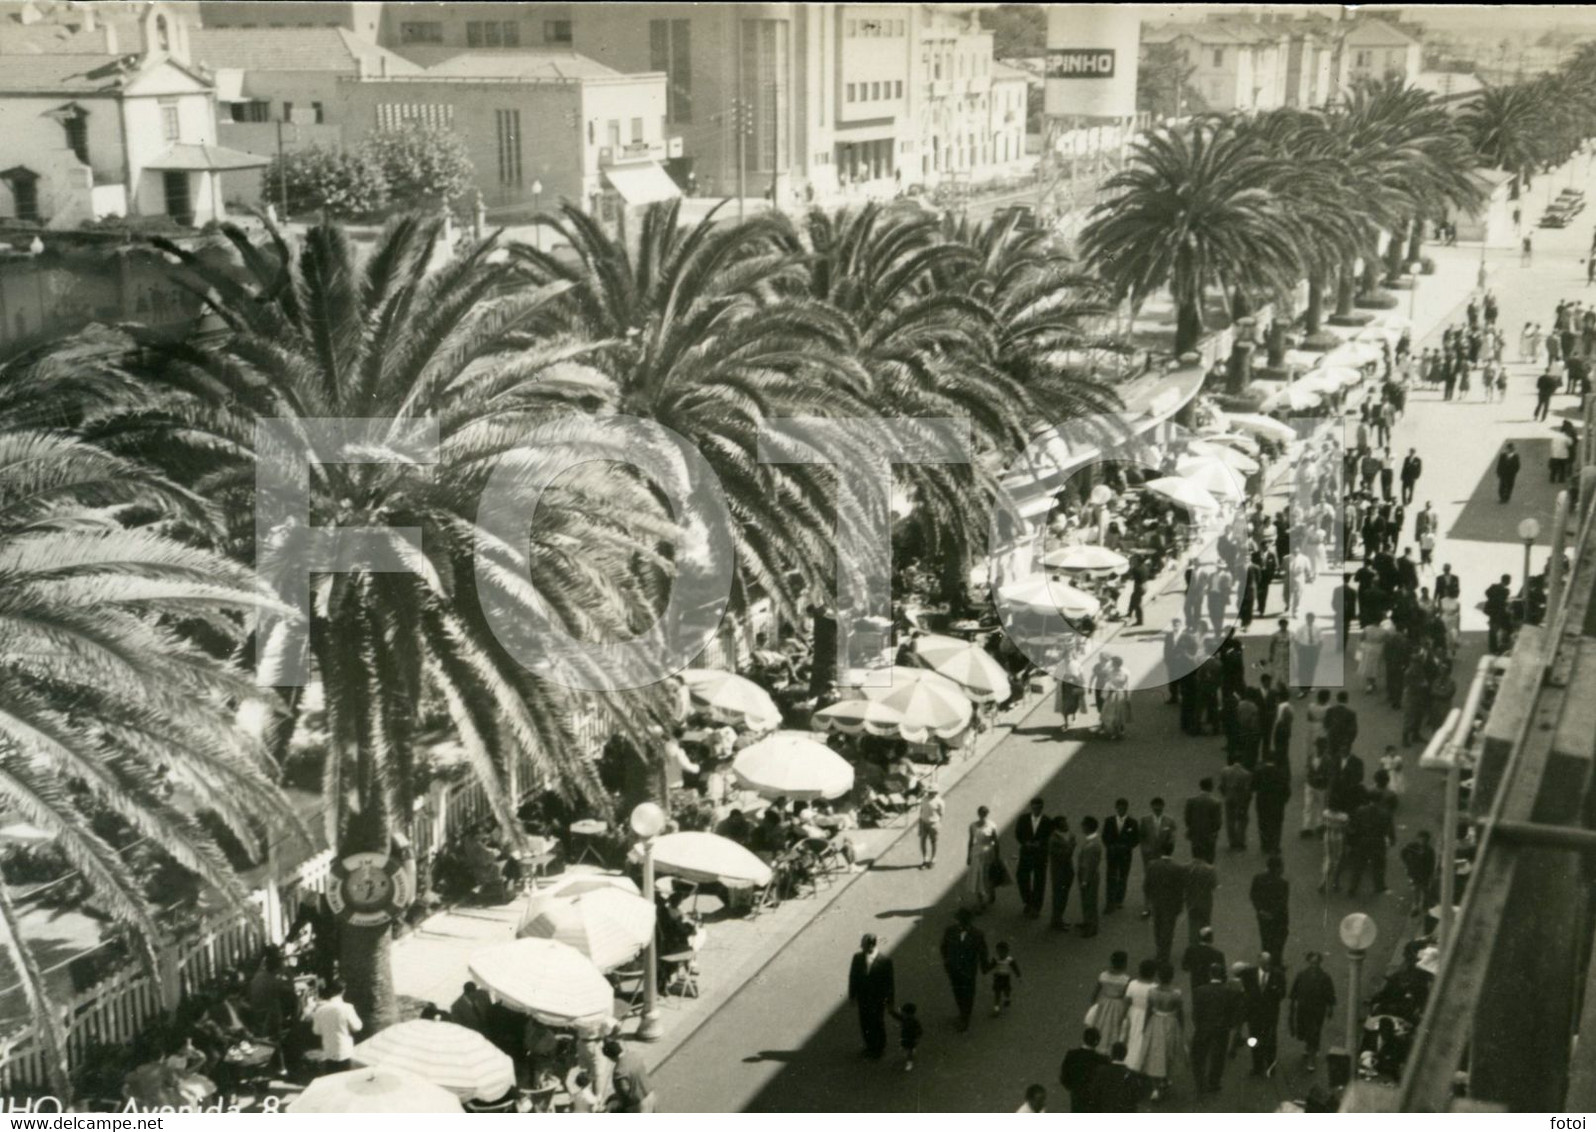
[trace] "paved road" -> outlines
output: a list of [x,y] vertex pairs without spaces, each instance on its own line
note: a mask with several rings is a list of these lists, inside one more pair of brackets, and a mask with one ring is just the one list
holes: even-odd
[[[1116,744],[1094,741],[1082,729],[1059,741],[1050,707],[1043,706],[951,793],[947,822],[955,849],[924,873],[909,838],[897,845],[717,1016],[664,1063],[657,1076],[666,1107],[679,1111],[1012,1111],[1031,1082],[1043,1082],[1064,1103],[1056,1083],[1059,1058],[1077,1039],[1092,983],[1112,950],[1127,949],[1134,962],[1152,953],[1151,930],[1132,907],[1105,920],[1102,933],[1091,941],[1054,934],[1020,916],[1012,888],[981,924],[990,940],[1009,939],[1025,971],[1013,1009],[999,1018],[979,1016],[968,1035],[955,1032],[952,1002],[937,959],[936,943],[958,904],[962,865],[961,832],[979,804],[990,804],[1004,826],[1036,794],[1078,826],[1082,814],[1104,815],[1122,793],[1140,815],[1154,793],[1166,796],[1176,814],[1199,778],[1223,766],[1220,742],[1183,737],[1159,690],[1136,694],[1129,739]],[[1520,569],[1519,519],[1536,513],[1548,531],[1555,493],[1545,481],[1545,425],[1532,422],[1533,374],[1517,365],[1506,404],[1444,403],[1427,391],[1412,397],[1392,447],[1416,447],[1427,463],[1417,500],[1432,500],[1442,517],[1440,560],[1450,561],[1463,580],[1465,642],[1457,672],[1471,673],[1482,647],[1484,619],[1475,607],[1492,576]],[[1346,997],[1346,972],[1335,927],[1352,910],[1371,912],[1382,934],[1367,969],[1379,973],[1407,934],[1406,906],[1393,853],[1391,895],[1323,898],[1314,891],[1320,845],[1297,839],[1300,805],[1288,814],[1285,855],[1293,886],[1288,964],[1295,970],[1309,947],[1328,952],[1339,995]],[[919,1003],[928,1032],[916,1070],[860,1060],[856,1022],[844,999],[847,960],[865,930],[878,933],[897,962],[899,999]],[[1534,267],[1494,252],[1492,286],[1501,299],[1511,358],[1516,356],[1516,331],[1529,319],[1549,326],[1557,297],[1588,295],[1580,262],[1589,234],[1581,223],[1570,230],[1538,232]],[[1281,1073],[1269,1081],[1247,1077],[1242,1063],[1232,1063],[1221,1095],[1197,1103],[1185,1078],[1164,1106],[1171,1110],[1266,1111],[1308,1088],[1297,1043],[1282,1039]],[[1255,956],[1259,943],[1245,890],[1261,859],[1256,850],[1220,854],[1215,914],[1219,945],[1231,959]],[[1399,820],[1401,842],[1419,828],[1435,828],[1440,802],[1437,782],[1411,766]],[[1378,698],[1353,690],[1364,733],[1358,747],[1368,763],[1399,736],[1397,716]],[[1497,503],[1492,468],[1499,446],[1511,438],[1526,456],[1513,503]],[[1141,652],[1180,600],[1178,591],[1150,607],[1148,629],[1125,637],[1115,651]],[[1439,254],[1455,297],[1473,280],[1473,253],[1453,248]],[[1267,620],[1248,641],[1249,658],[1260,656]],[[1327,615],[1329,578],[1324,578],[1312,604]],[[1553,412],[1578,413],[1573,398],[1559,398]],[[1342,1033],[1338,1016],[1326,1037]],[[1294,778],[1301,779],[1300,738]]]

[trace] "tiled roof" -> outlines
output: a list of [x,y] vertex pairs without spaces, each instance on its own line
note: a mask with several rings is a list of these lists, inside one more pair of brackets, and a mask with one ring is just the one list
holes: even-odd
[[5,57],[0,63],[0,92],[21,93],[81,94],[119,90],[136,71],[135,67],[121,68],[119,59],[102,54],[24,54]]
[[1168,43],[1180,38],[1190,38],[1201,44],[1213,46],[1246,45],[1265,43],[1276,43],[1287,35],[1283,28],[1274,25],[1266,26],[1244,22],[1202,21],[1187,23],[1176,23],[1144,27],[1141,34],[1141,43]]
[[1405,47],[1418,41],[1389,24],[1377,19],[1361,19],[1356,21],[1347,33],[1345,42],[1350,45],[1363,46],[1376,46]]
[[388,75],[419,74],[424,69],[394,53],[360,38],[348,29],[336,27],[297,27],[289,28],[202,28],[191,31],[191,54],[195,62],[216,69],[262,72],[324,72],[354,75],[359,69],[359,60],[366,60],[368,72],[375,74],[384,66]]
[[625,77],[620,72],[587,57],[570,51],[538,51],[516,50],[504,52],[478,51],[461,53],[426,69],[425,75],[453,78],[513,79],[572,79]]

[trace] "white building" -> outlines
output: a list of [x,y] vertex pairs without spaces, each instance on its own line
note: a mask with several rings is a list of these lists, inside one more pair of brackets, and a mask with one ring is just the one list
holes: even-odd
[[1217,112],[1270,110],[1288,105],[1288,81],[1292,73],[1290,34],[1283,25],[1254,23],[1237,19],[1143,26],[1141,42],[1144,48],[1154,44],[1173,44],[1194,70],[1188,82],[1189,89],[1199,96],[1208,111]]

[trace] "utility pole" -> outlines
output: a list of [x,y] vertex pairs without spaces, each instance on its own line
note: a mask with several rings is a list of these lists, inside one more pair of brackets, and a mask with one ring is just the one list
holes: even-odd
[[286,185],[287,178],[283,158],[283,123],[280,117],[276,123],[276,141],[278,172],[280,222],[286,226],[289,220],[287,203],[288,199]]
[[733,102],[733,123],[735,134],[736,184],[739,223],[743,222],[745,218],[746,178],[746,141],[751,128],[751,116],[744,100],[738,99]]

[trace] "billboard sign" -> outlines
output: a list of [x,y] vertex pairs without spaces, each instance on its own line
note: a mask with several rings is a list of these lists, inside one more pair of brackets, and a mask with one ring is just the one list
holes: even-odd
[[1047,53],[1045,78],[1050,79],[1102,79],[1111,78],[1115,76],[1116,52],[1112,49],[1074,48],[1050,48]]

